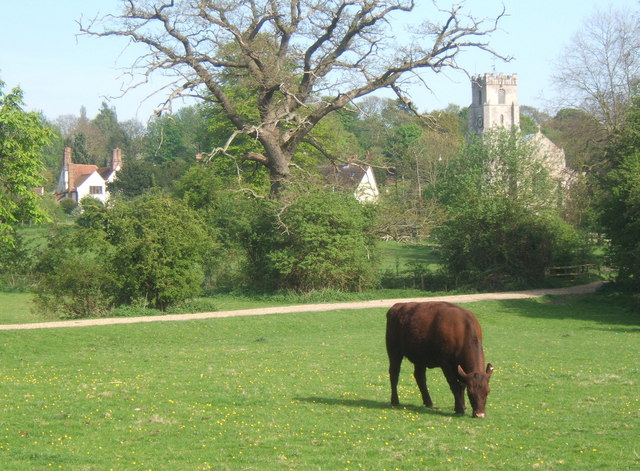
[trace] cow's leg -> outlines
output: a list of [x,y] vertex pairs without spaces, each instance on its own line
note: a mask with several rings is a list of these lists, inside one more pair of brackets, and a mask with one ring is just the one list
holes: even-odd
[[461,382],[459,380],[457,372],[455,368],[443,368],[443,371],[453,394],[455,403],[454,404],[455,413],[461,415],[465,413],[465,404],[464,395],[465,385]]
[[414,377],[418,386],[422,396],[423,404],[427,407],[432,408],[433,404],[428,391],[426,381],[426,366],[422,365],[416,364],[414,368]]
[[391,388],[391,406],[399,406],[399,400],[397,390],[397,388],[399,377],[403,356],[395,354],[389,352],[389,373]]

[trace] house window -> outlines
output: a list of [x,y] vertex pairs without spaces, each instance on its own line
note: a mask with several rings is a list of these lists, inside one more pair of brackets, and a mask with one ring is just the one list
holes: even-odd
[[504,89],[499,89],[498,96],[499,104],[505,104],[506,100],[506,93]]
[[90,186],[89,191],[90,189],[90,194],[95,195],[99,195],[103,193],[103,187],[101,186]]

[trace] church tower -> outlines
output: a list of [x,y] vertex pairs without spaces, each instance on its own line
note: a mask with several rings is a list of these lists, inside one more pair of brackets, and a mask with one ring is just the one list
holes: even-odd
[[471,81],[472,89],[472,103],[468,110],[469,131],[481,134],[496,126],[500,126],[509,129],[518,129],[520,113],[517,94],[517,74],[510,75],[486,73],[487,74],[472,77]]

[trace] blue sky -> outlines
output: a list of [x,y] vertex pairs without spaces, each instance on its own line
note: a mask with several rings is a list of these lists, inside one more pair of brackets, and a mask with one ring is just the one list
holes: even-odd
[[[2,7],[3,25],[0,29],[0,80],[5,82],[5,90],[19,85],[23,90],[27,109],[43,112],[50,119],[67,114],[78,115],[82,105],[90,118],[94,117],[104,100],[116,108],[119,120],[136,119],[144,123],[161,100],[162,94],[144,100],[155,88],[140,89],[116,99],[126,81],[121,75],[136,57],[134,50],[124,48],[123,42],[106,38],[78,37],[77,19],[117,11],[119,0],[21,0],[4,2]],[[552,110],[555,93],[551,80],[554,62],[588,16],[610,7],[631,12],[640,10],[639,0],[468,0],[455,2],[465,4],[465,10],[479,17],[495,16],[505,6],[508,14],[490,40],[492,47],[501,54],[514,57],[513,61],[504,63],[478,51],[464,56],[460,64],[472,74],[491,72],[517,73],[519,78],[519,104]],[[432,92],[420,88],[412,89],[411,98],[423,112],[443,108],[450,103],[468,107],[470,99],[470,87],[466,75],[460,72],[449,72],[444,74],[425,76]],[[450,5],[453,1],[439,0],[441,8]]]

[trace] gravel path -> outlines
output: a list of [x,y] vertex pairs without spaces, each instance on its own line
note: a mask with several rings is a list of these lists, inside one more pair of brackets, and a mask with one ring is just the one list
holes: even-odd
[[456,303],[466,303],[484,300],[501,300],[535,298],[550,295],[588,294],[596,291],[603,283],[595,282],[590,284],[566,288],[529,290],[523,291],[426,297],[421,298],[392,299],[350,302],[330,303],[263,308],[228,311],[210,312],[187,314],[172,314],[168,315],[122,318],[104,318],[60,321],[37,323],[0,325],[0,330],[18,330],[60,328],[78,327],[155,322],[169,322],[231,317],[306,312],[316,312],[351,309],[380,308],[388,308],[398,302],[421,301],[446,301]]

